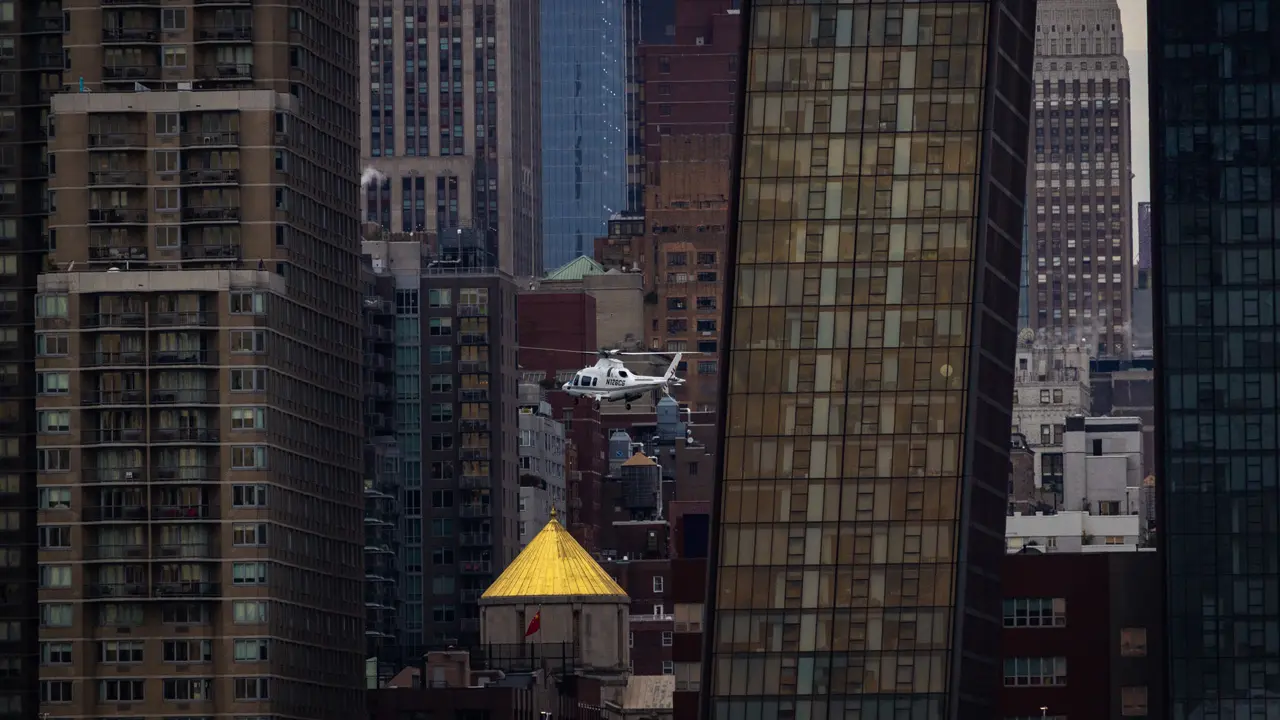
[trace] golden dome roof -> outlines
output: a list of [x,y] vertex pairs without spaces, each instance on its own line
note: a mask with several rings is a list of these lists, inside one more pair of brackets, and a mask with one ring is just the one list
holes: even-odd
[[627,598],[627,594],[569,533],[559,521],[553,511],[550,520],[483,594],[480,599],[577,596],[578,597],[610,597]]

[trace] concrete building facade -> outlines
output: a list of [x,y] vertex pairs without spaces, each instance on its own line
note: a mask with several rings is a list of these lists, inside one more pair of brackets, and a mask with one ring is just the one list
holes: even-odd
[[1022,435],[1035,455],[1034,466],[1037,487],[1043,487],[1061,501],[1063,468],[1062,447],[1066,421],[1069,416],[1087,414],[1090,410],[1089,353],[1088,348],[1024,345],[1017,350],[1015,361],[1017,366],[1013,400],[1012,431]]
[[519,471],[520,477],[518,535],[522,549],[550,519],[553,513],[560,517],[566,517],[568,496],[566,484],[565,447],[566,440],[563,424],[552,418],[552,407],[544,398],[544,392],[538,384],[522,382],[519,386]]
[[541,141],[542,137],[539,34],[540,17],[537,3],[496,3],[473,0],[434,4],[419,0],[406,3],[374,0],[360,3],[359,30],[361,157],[372,170],[364,182],[363,219],[395,232],[466,230],[479,234],[501,270],[516,276],[542,275]]

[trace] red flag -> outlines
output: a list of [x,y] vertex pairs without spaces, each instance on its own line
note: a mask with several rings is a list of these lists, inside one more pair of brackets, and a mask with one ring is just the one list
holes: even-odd
[[540,629],[540,608],[532,618],[526,630],[525,637],[527,638],[538,632]]

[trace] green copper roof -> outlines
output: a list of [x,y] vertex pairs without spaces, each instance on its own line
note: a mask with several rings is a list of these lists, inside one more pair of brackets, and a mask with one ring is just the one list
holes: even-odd
[[544,279],[551,281],[579,281],[588,276],[605,274],[604,268],[590,257],[580,256],[546,275]]

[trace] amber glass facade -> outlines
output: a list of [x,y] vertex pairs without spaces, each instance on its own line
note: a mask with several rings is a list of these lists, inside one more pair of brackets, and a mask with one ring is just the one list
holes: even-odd
[[708,718],[910,720],[989,717],[998,685],[999,589],[1022,236],[1034,2],[791,2],[755,0],[747,9],[748,40],[727,364],[724,457],[718,496],[709,660],[704,687]]

